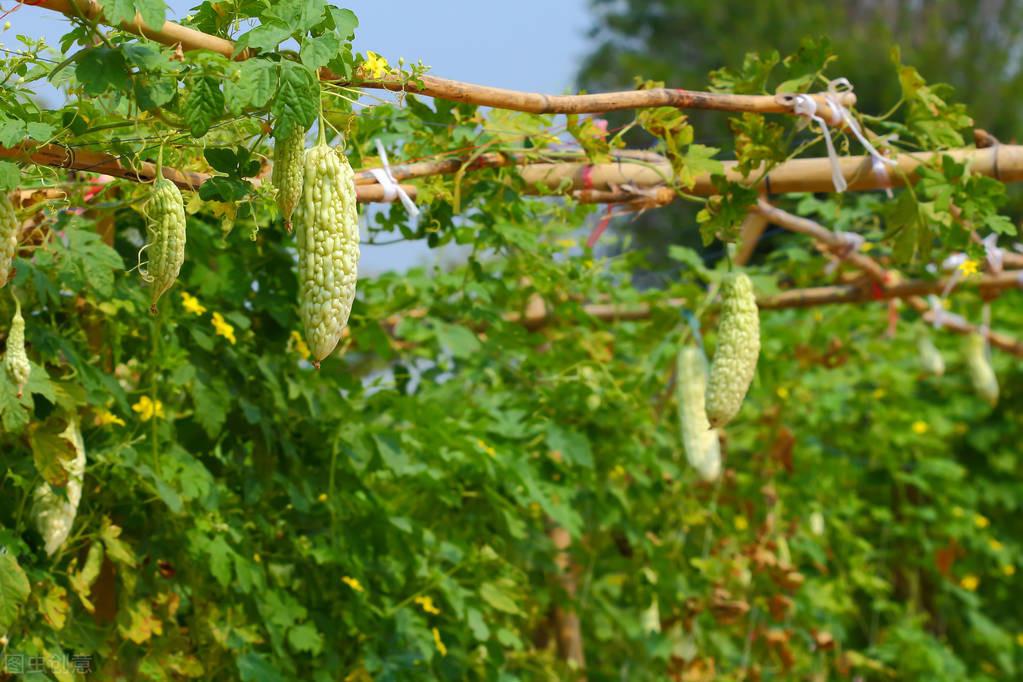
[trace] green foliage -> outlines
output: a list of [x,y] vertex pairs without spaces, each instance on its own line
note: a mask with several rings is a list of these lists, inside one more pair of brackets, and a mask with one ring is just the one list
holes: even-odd
[[[576,674],[556,651],[554,614],[573,610],[580,618],[589,679],[1010,679],[1019,676],[1020,592],[1013,575],[1020,562],[1020,367],[1000,354],[993,358],[1002,391],[996,408],[974,396],[958,340],[933,333],[949,367],[942,378],[925,375],[917,359],[918,320],[901,313],[893,337],[880,305],[762,312],[762,360],[743,408],[724,434],[721,481],[707,484],[686,463],[674,415],[672,373],[683,330],[679,308],[715,347],[718,310],[707,289],[730,269],[701,251],[663,248],[678,274],[640,288],[634,275],[651,264],[639,249],[600,259],[581,244],[592,209],[569,200],[529,196],[512,170],[496,168],[418,180],[420,220],[411,223],[401,205],[364,211],[366,244],[393,238],[466,246],[465,263],[364,276],[340,350],[315,371],[299,328],[294,240],[275,219],[274,197],[260,177],[270,136],[311,127],[322,105],[326,134],[358,168],[376,166],[376,138],[398,159],[438,159],[466,149],[557,158],[556,135],[567,131],[593,161],[608,157],[626,138],[588,117],[559,119],[415,98],[351,111],[349,89],[315,77],[317,67],[348,76],[367,63],[350,52],[356,15],[314,0],[277,3],[200,3],[189,25],[238,42],[255,56],[242,62],[205,52],[176,53],[115,30],[95,45],[93,26],[74,26],[63,41],[64,68],[36,59],[38,44],[0,63],[3,80],[0,145],[30,140],[112,151],[129,167],[146,160],[213,175],[197,192],[187,192],[187,259],[155,317],[133,267],[145,238],[146,184],[61,182],[67,197],[23,209],[40,227],[24,234],[12,286],[22,301],[32,373],[23,395],[0,373],[0,626],[8,655],[91,655],[97,680],[560,680]],[[922,278],[924,262],[970,246],[968,231],[1014,233],[999,211],[1005,188],[946,157],[920,170],[917,186],[895,196],[793,197],[793,210],[867,237],[870,253]],[[757,190],[724,179],[710,143],[736,150],[741,171],[751,175],[807,150],[793,120],[746,114],[731,118],[733,137],[718,145],[697,116],[653,108],[625,124],[650,135],[672,164],[672,183],[701,215],[671,227],[694,242],[731,241]],[[714,87],[734,92],[817,89],[833,55],[826,41],[806,41],[713,74]],[[78,416],[88,454],[82,499],[69,539],[49,558],[29,512],[33,491],[46,480],[62,501],[69,450],[61,426]],[[965,116],[959,106],[900,64],[908,95],[894,115],[863,122],[900,131],[905,148],[954,142]],[[832,281],[806,239],[771,237],[768,253],[749,271],[759,293]],[[57,177],[50,168],[0,163],[0,186],[51,187]],[[67,100],[57,111],[39,110],[26,83],[44,76],[65,89]],[[586,311],[590,301],[649,306],[647,318],[601,321]],[[992,303],[995,325],[1023,325],[1018,291]],[[685,195],[697,176],[710,172],[718,195],[706,201]],[[529,329],[515,318],[540,299],[549,324]],[[952,312],[978,320],[982,301],[963,291]],[[105,11],[156,13],[158,2],[117,3]],[[560,579],[566,555],[577,582],[574,596]],[[0,321],[12,318],[13,298],[0,289]],[[551,537],[555,527],[570,535],[565,552]],[[823,11],[789,3],[797,17]],[[419,67],[389,73],[415,80]]]

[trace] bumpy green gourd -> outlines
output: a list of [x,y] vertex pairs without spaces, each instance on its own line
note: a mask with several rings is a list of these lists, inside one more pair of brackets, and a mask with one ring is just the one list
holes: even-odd
[[11,271],[13,259],[16,253],[18,241],[19,224],[12,204],[7,194],[0,191],[0,287],[4,286],[7,282]]
[[66,466],[68,477],[66,489],[66,499],[56,494],[48,482],[44,482],[35,490],[32,512],[38,531],[44,540],[46,553],[50,556],[61,547],[70,534],[81,498],[86,459],[84,444],[78,419],[73,417],[62,435],[72,442],[76,455]]
[[980,397],[993,406],[997,403],[999,395],[999,388],[996,376],[990,363],[984,338],[979,334],[974,333],[966,337],[965,344],[965,355],[973,386]]
[[151,285],[151,310],[155,313],[157,300],[173,285],[177,278],[184,260],[186,237],[186,221],[182,196],[174,183],[161,176],[154,184],[153,193],[147,207],[147,226],[151,241],[143,248],[147,256],[147,267],[139,270],[143,280]]
[[945,369],[945,362],[940,352],[935,346],[929,335],[924,332],[918,338],[918,351],[921,364],[925,371],[936,376],[943,376]]
[[305,330],[305,337],[316,365],[334,350],[348,321],[356,290],[359,255],[359,236],[354,174],[344,155],[322,142],[306,151],[303,162],[303,187],[302,196],[294,214],[298,251],[298,265],[300,285],[300,314]]
[[303,177],[303,155],[305,138],[304,131],[296,126],[291,133],[275,140],[272,182],[277,192],[276,202],[288,230],[291,231],[291,217],[302,195]]
[[30,378],[31,368],[26,352],[24,335],[25,329],[25,322],[21,313],[20,302],[15,298],[16,309],[6,343],[6,349],[4,357],[4,367],[8,375],[16,386],[18,398],[22,397],[24,388]]
[[696,469],[704,480],[714,480],[719,476],[721,468],[720,445],[717,430],[710,427],[705,408],[705,392],[707,380],[707,365],[703,353],[699,348],[688,346],[681,349],[676,360],[677,373],[676,393],[681,437],[689,464]]
[[717,345],[709,375],[706,405],[709,422],[714,427],[720,427],[728,423],[738,412],[754,376],[760,348],[759,315],[751,280],[744,274],[739,273],[729,277],[722,285],[722,302]]

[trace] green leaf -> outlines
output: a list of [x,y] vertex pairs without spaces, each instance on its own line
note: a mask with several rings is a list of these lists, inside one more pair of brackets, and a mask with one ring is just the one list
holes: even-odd
[[237,656],[236,662],[241,682],[285,682],[285,678],[266,659],[263,655],[252,652]]
[[288,25],[290,33],[304,34],[308,30],[321,23],[326,5],[325,0],[281,0],[272,4],[272,9],[269,14],[279,19],[282,23]]
[[488,604],[495,609],[513,615],[519,615],[522,613],[516,601],[513,597],[512,593],[507,590],[510,581],[500,581],[500,585],[498,582],[484,582],[480,587],[480,597]]
[[319,111],[320,88],[318,78],[307,66],[288,61],[280,63],[279,87],[275,98],[271,106],[271,111],[276,119],[274,130],[275,137],[286,137],[295,127],[306,130],[311,126]]
[[590,443],[584,435],[576,431],[566,429],[556,423],[552,423],[548,426],[547,435],[547,444],[550,451],[560,453],[567,462],[587,468],[592,468],[594,464]]
[[249,194],[252,189],[252,185],[242,179],[219,176],[214,176],[205,181],[200,187],[199,192],[200,198],[206,201],[214,201],[233,202],[241,200]]
[[310,68],[316,70],[328,64],[337,54],[340,48],[340,40],[334,35],[329,33],[315,38],[307,39],[303,44],[300,55],[303,63]]
[[13,555],[8,548],[4,547],[0,549],[0,632],[8,632],[17,619],[21,607],[27,600],[31,590],[28,578]]
[[436,322],[435,327],[438,343],[455,357],[461,359],[470,358],[480,350],[481,344],[476,335],[470,330],[463,326]]
[[55,486],[67,486],[69,475],[67,467],[77,454],[73,437],[68,431],[68,419],[57,416],[41,424],[33,425],[29,437],[36,469],[47,482]]
[[318,655],[322,652],[324,643],[322,635],[319,633],[314,624],[307,622],[291,628],[288,632],[288,640],[291,645],[297,652],[303,653],[308,653],[314,656]]
[[217,81],[210,77],[200,77],[195,82],[187,101],[183,112],[185,121],[188,125],[192,136],[196,138],[202,137],[209,129],[213,122],[224,113],[224,96]]
[[16,119],[7,119],[0,121],[0,145],[8,147],[12,147],[24,141],[27,134],[27,127],[24,121]]
[[8,191],[18,187],[20,180],[20,170],[16,163],[8,161],[0,161],[0,191]]
[[162,0],[102,0],[101,4],[106,18],[110,23],[116,26],[122,23],[130,23],[134,21],[137,13],[141,14],[141,18],[147,26],[157,29],[162,28],[165,21],[166,3]]
[[225,96],[229,112],[237,114],[249,107],[262,108],[272,97],[277,86],[277,74],[278,70],[275,64],[265,59],[250,59],[238,64],[233,65],[234,72],[229,72],[225,85]]
[[178,89],[178,83],[175,77],[160,77],[143,72],[135,77],[133,84],[136,100],[140,108],[148,111],[164,106],[173,99]]
[[75,74],[88,95],[100,95],[110,88],[121,91],[128,91],[131,87],[127,66],[122,52],[104,47],[97,47],[87,50],[78,61]]
[[293,31],[287,24],[277,21],[272,21],[260,25],[239,37],[236,45],[235,52],[239,52],[246,47],[266,51],[274,51],[279,44],[290,37]]
[[344,41],[353,39],[355,31],[359,24],[357,16],[350,9],[344,8],[339,8],[332,5],[327,8],[334,30],[340,40]]

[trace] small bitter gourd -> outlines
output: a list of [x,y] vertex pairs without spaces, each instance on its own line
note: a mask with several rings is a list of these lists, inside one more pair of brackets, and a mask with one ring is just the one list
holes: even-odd
[[66,499],[58,495],[49,483],[44,481],[35,491],[32,512],[38,530],[43,539],[47,555],[51,555],[61,547],[70,534],[81,498],[86,460],[86,452],[77,416],[72,418],[62,435],[72,442],[75,452],[74,458],[65,465],[68,473],[68,480],[65,491]]
[[3,365],[8,375],[17,388],[18,399],[22,397],[24,388],[29,380],[31,372],[31,366],[28,359],[25,347],[25,322],[21,313],[20,302],[15,298],[15,312],[7,339]]
[[305,331],[305,337],[316,366],[334,350],[347,324],[355,297],[359,256],[359,236],[354,174],[345,156],[321,140],[319,144],[307,150],[303,160],[303,181],[302,196],[294,214],[298,253],[300,315]]
[[728,423],[739,411],[754,375],[760,348],[759,315],[751,280],[744,274],[738,273],[729,277],[722,285],[722,301],[717,344],[709,375],[706,403],[707,415],[711,426],[720,427]]
[[688,463],[697,470],[703,479],[708,481],[715,480],[720,474],[721,466],[720,445],[717,430],[710,427],[705,408],[705,392],[707,381],[707,365],[702,350],[692,346],[685,346],[678,352],[676,363],[676,394],[681,436]]
[[186,220],[182,196],[176,185],[165,177],[159,177],[154,185],[153,194],[147,206],[147,227],[151,241],[142,249],[147,251],[147,267],[140,269],[141,277],[151,286],[151,311],[155,313],[157,300],[175,283],[184,260],[186,239]]
[[974,333],[967,336],[965,342],[965,355],[972,383],[979,396],[992,406],[997,403],[999,395],[999,388],[997,378],[990,363],[984,338],[980,334]]
[[945,371],[945,363],[943,357],[927,333],[922,333],[918,338],[918,351],[921,365],[926,372],[935,376],[942,376]]
[[302,195],[303,179],[303,155],[305,139],[305,131],[296,126],[290,133],[275,140],[272,176],[272,183],[276,190],[276,202],[284,221],[286,227],[290,232],[292,215]]
[[5,286],[9,278],[13,260],[16,254],[20,226],[13,206],[8,195],[0,191],[0,287]]

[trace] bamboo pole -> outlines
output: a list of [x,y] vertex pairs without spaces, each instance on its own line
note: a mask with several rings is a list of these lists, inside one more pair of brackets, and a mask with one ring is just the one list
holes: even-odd
[[[942,292],[948,284],[948,279],[932,280],[907,280],[888,285],[882,288],[855,284],[793,289],[778,294],[758,296],[756,305],[763,310],[775,310],[901,299]],[[591,318],[612,322],[631,321],[649,319],[657,309],[681,308],[688,303],[685,298],[669,298],[655,305],[645,304],[590,303],[583,306],[584,313]],[[1007,271],[994,275],[988,275],[960,282],[958,291],[977,288],[982,295],[1015,288],[1023,288],[1023,271]],[[519,322],[531,330],[536,330],[552,322],[557,312],[539,306],[535,311],[528,311],[524,314],[510,313],[504,316],[507,321]]]
[[[135,167],[125,165],[120,158],[106,153],[87,150],[75,150],[51,143],[34,148],[28,145],[10,148],[0,146],[0,158],[5,158],[59,168],[104,174],[137,182],[152,182],[156,176],[155,163],[141,162]],[[164,165],[162,175],[184,190],[196,190],[212,176],[206,173],[182,171]],[[384,202],[386,194],[383,186],[377,185],[361,185],[356,187],[357,200],[361,203]],[[403,189],[414,199],[417,193],[417,187],[402,184]],[[257,186],[263,181],[256,177],[252,183]]]
[[[530,193],[572,193],[579,201],[587,203],[640,203],[647,207],[664,205],[676,199],[675,190],[665,185],[671,178],[670,165],[624,154],[615,162],[592,165],[580,162],[530,163],[525,155],[483,154],[477,159],[449,159],[394,166],[391,171],[400,180],[457,172],[464,164],[469,170],[523,164],[520,171]],[[10,148],[0,147],[0,157],[60,168],[97,172],[136,181],[149,182],[155,175],[155,165],[145,161],[136,168],[125,166],[118,157],[101,152],[71,149],[55,144],[34,147],[24,144]],[[913,182],[916,167],[944,154],[969,164],[971,171],[1007,182],[1023,181],[1023,146],[1002,145],[984,149],[964,148],[944,151],[904,153],[897,157],[899,168]],[[812,192],[833,192],[829,158],[794,159],[781,164],[763,178],[759,186],[765,193]],[[869,155],[840,159],[852,191],[885,189],[876,176],[857,179],[858,169],[870,166]],[[355,176],[360,202],[381,201],[384,195],[382,188],[369,181],[373,174],[363,169]],[[196,189],[210,174],[183,171],[165,167],[163,174],[183,189]],[[716,192],[708,175],[700,175],[690,193],[698,195],[710,195]],[[725,176],[734,181],[744,181],[732,161],[725,161]],[[900,186],[902,178],[892,172],[888,186]],[[415,186],[402,185],[414,197]]]
[[[833,251],[841,251],[847,246],[840,236],[815,222],[789,213],[773,206],[762,199],[755,209],[766,217],[770,222],[789,230],[809,235]],[[966,322],[953,319],[943,322],[942,328],[964,335],[978,333],[985,334],[991,345],[1023,358],[1023,342],[1003,333],[983,329]],[[846,256],[845,260],[864,272],[883,293],[895,285],[896,273],[885,269],[870,257],[854,252]],[[934,322],[933,312],[929,303],[918,295],[909,295],[905,299],[912,308],[922,315],[925,320]]]
[[[386,75],[380,79],[346,80],[322,68],[319,76],[323,80],[352,86],[418,94],[446,100],[538,114],[562,113],[567,114],[600,113],[611,111],[667,106],[683,109],[702,109],[726,111],[792,114],[794,95],[739,95],[663,88],[578,95],[552,95],[519,91],[474,84],[426,75],[409,82],[397,75]],[[168,21],[160,28],[148,27],[137,14],[133,21],[120,23],[119,28],[169,46],[180,45],[183,50],[210,50],[234,59],[245,59],[251,56],[246,50],[234,55],[235,45],[232,41],[206,34]],[[36,5],[71,17],[82,16],[99,23],[107,23],[100,4],[95,0],[39,0]],[[827,120],[837,118],[823,94],[813,94],[818,113]],[[852,92],[836,94],[844,107],[853,107],[857,99]]]
[[[906,183],[903,178],[916,182],[915,172],[918,167],[947,155],[959,162],[968,164],[972,172],[995,178],[1003,182],[1017,182],[1023,180],[1023,145],[1000,145],[986,149],[963,148],[941,151],[903,152],[894,158],[898,165],[883,175],[874,174],[870,155],[843,157],[839,159],[839,167],[849,186],[847,191],[866,191],[900,187]],[[520,172],[523,180],[537,191],[566,187],[576,190],[604,190],[623,185],[644,188],[663,186],[671,182],[672,171],[669,163],[632,163],[626,162],[591,164],[581,163],[540,163],[523,166]],[[775,167],[756,185],[769,195],[799,192],[834,192],[831,161],[827,157],[792,159]],[[724,175],[730,181],[751,185],[761,175],[758,170],[745,177],[738,172],[735,161],[724,161]],[[708,174],[697,176],[691,194],[706,196],[717,193]]]

